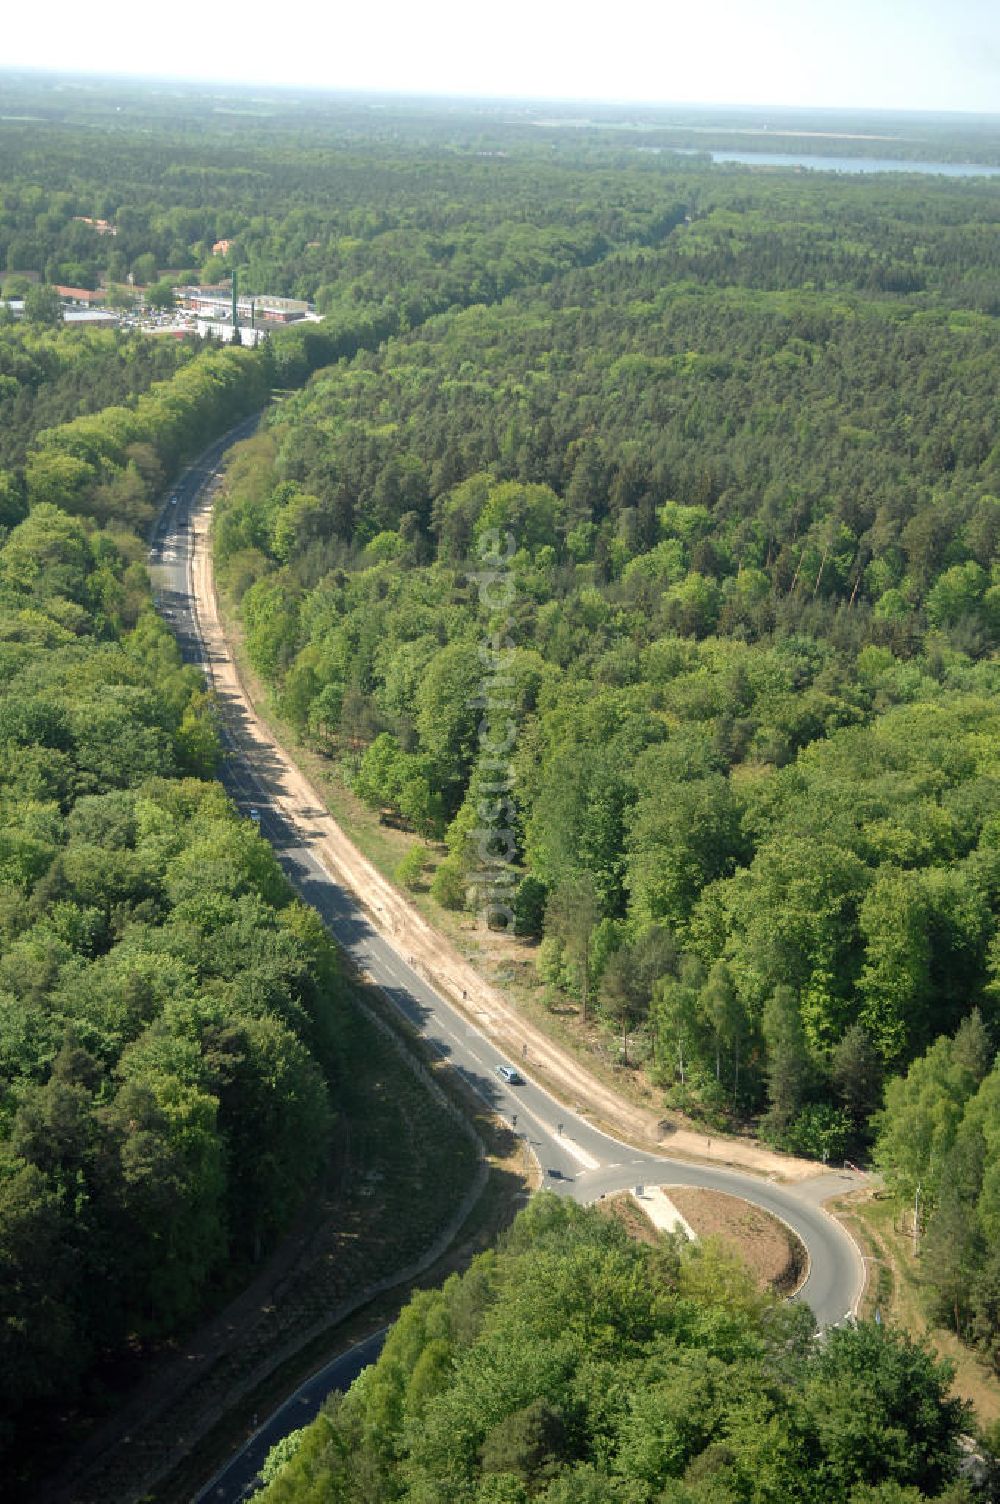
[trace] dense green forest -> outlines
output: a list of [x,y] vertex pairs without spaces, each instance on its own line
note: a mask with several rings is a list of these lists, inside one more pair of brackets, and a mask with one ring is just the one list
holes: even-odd
[[[253,351],[5,323],[0,328],[0,1385],[9,1456],[124,1345],[162,1342],[230,1290],[287,1225],[324,1158],[348,1052],[335,961],[318,923],[293,900],[270,851],[211,781],[220,752],[211,704],[151,610],[140,539],[181,463],[282,390],[265,428],[235,452],[217,514],[216,569],[281,713],[372,807],[414,831],[441,905],[474,909],[484,822],[513,855],[513,912],[550,1003],[589,1015],[675,1106],[819,1158],[874,1152],[895,1192],[923,1198],[918,1228],[934,1314],[999,1361],[995,1110],[1000,888],[997,637],[1000,626],[1000,445],[995,431],[1000,202],[989,180],[859,179],[721,168],[659,148],[707,138],[603,119],[580,131],[513,112],[265,99],[250,117],[186,91],[22,84],[1,127],[0,256],[8,296],[33,284],[239,275],[243,289],[311,298],[326,318]],[[888,1504],[949,1497],[958,1424],[942,1370],[900,1337],[861,1326],[813,1344],[804,1315],[759,1299],[713,1254],[631,1248],[608,1223],[543,1202],[500,1251],[410,1309],[379,1368],[311,1432],[269,1496],[389,1500],[828,1500]],[[482,732],[483,639],[502,645],[511,787],[499,803]],[[906,154],[997,156],[996,134],[913,136]],[[510,542],[510,601],[498,607],[480,570],[490,539]]]
[[[232,347],[201,350],[197,357],[181,363],[172,376],[130,394],[127,402],[105,407],[35,433],[22,468],[3,477],[8,493],[30,512],[40,505],[54,506],[104,525],[113,525],[145,534],[160,502],[163,484],[214,437],[258,410],[268,397],[276,363],[270,348],[253,351]],[[60,344],[74,336],[61,333]]]
[[876,1155],[892,1188],[914,1211],[922,1277],[929,1290],[929,1314],[980,1350],[995,1372],[1000,1374],[1000,1062],[977,1012],[962,1022],[953,1037],[942,1037],[913,1062],[905,1076],[888,1082],[885,1110],[880,1116]]
[[242,350],[218,351],[27,326],[0,331],[5,404],[14,421],[4,435],[3,530],[0,536],[0,1410],[0,1449],[9,1481],[40,1460],[29,1439],[92,1383],[96,1364],[169,1338],[238,1285],[284,1230],[324,1165],[344,1058],[345,1011],[334,952],[316,916],[294,899],[270,848],[212,780],[220,755],[214,712],[199,671],[183,666],[174,638],[152,610],[143,539],[163,484],[189,455],[265,401],[273,359]]
[[113,332],[34,327],[29,323],[0,328],[0,471],[22,467],[30,444],[38,433],[86,413],[93,413],[135,397],[155,382],[166,380],[197,353],[197,341],[153,340]]
[[[547,980],[580,994],[593,985],[610,1024],[641,1030],[640,1049],[676,1097],[717,1113],[766,1110],[765,1127],[790,1148],[840,1154],[877,1103],[880,1072],[901,1066],[976,1005],[991,1013],[997,883],[996,645],[1000,462],[993,432],[995,332],[992,316],[930,307],[920,295],[773,289],[775,265],[758,247],[748,209],[742,287],[699,260],[702,223],[678,229],[665,250],[620,253],[493,307],[453,313],[315,378],[234,461],[216,535],[221,578],[241,604],[253,664],[276,684],[283,713],[342,762],[371,804],[394,803],[415,829],[448,842],[433,891],[458,906],[477,857],[468,842],[486,775],[475,745],[483,611],[469,570],[487,530],[509,531],[516,545],[509,664],[516,737],[512,799],[522,866],[517,908],[522,931],[544,936],[538,961]],[[809,189],[802,232],[772,246],[794,283],[808,231]],[[583,942],[558,915],[566,886],[589,921]]]
[[281,1443],[266,1466],[265,1504],[435,1503],[446,1498],[462,1504],[725,1504],[915,1504],[924,1499],[959,1501],[969,1496],[954,1479],[962,1406],[948,1396],[949,1370],[906,1337],[871,1324],[834,1329],[821,1344],[814,1341],[807,1310],[755,1293],[746,1275],[709,1247],[636,1244],[612,1221],[549,1196],[533,1201],[496,1252],[481,1256],[464,1276],[414,1298],[390,1332],[382,1358],[343,1396],[333,1396],[314,1425]]
[[0,1285],[4,1437],[26,1401],[69,1397],[95,1357],[131,1339],[163,1337],[200,1309],[216,1280],[225,1285],[280,1232],[322,1163],[339,1060],[336,963],[319,921],[293,898],[268,847],[210,779],[219,748],[199,672],[182,666],[173,638],[151,610],[138,541],[95,530],[46,504],[38,504],[0,548],[0,935]]

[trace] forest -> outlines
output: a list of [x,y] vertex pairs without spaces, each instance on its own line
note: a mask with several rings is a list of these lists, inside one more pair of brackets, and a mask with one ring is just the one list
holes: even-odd
[[[23,468],[29,448],[36,435],[79,416],[115,406],[147,390],[153,383],[167,380],[196,353],[196,343],[121,337],[117,332],[39,327],[30,321],[0,329],[0,467],[5,498],[18,490],[11,473]],[[4,511],[4,525],[21,519]]]
[[214,777],[221,755],[215,711],[198,670],[184,666],[174,638],[153,609],[143,540],[169,482],[185,459],[265,401],[276,364],[273,356],[34,326],[0,329],[5,411],[0,548],[0,1316],[0,1455],[7,1484],[30,1478],[47,1452],[38,1439],[85,1394],[93,1406],[110,1364],[163,1343],[234,1291],[275,1245],[325,1166],[349,1041],[348,1015],[336,955],[316,915],[294,898],[270,847],[235,810]]
[[497,1250],[478,1258],[467,1273],[414,1298],[395,1323],[378,1364],[366,1371],[345,1396],[333,1396],[313,1425],[280,1443],[266,1465],[262,1504],[430,1503],[446,1499],[471,1504],[808,1504],[916,1504],[925,1499],[958,1502],[970,1496],[955,1478],[963,1407],[948,1396],[949,1370],[909,1338],[871,1324],[838,1328],[817,1344],[806,1309],[758,1294],[741,1268],[710,1246],[638,1245],[602,1213],[547,1196],[533,1200]]
[[[996,647],[1000,616],[1000,456],[995,433],[996,358],[991,195],[948,185],[892,187],[873,206],[867,186],[755,178],[740,193],[710,177],[697,202],[731,191],[727,206],[685,214],[660,246],[632,245],[489,306],[455,309],[313,377],[232,460],[214,539],[220,579],[241,614],[252,665],[273,687],[279,711],[375,810],[388,811],[421,838],[409,870],[445,908],[476,908],[477,833],[491,774],[479,738],[480,641],[501,624],[474,579],[483,538],[510,537],[513,602],[506,616],[516,930],[535,941],[538,977],[554,1007],[568,999],[620,1040],[619,1057],[659,1081],[666,1101],[717,1127],[749,1123],[778,1146],[826,1160],[867,1153],[874,1138],[892,1183],[894,1135],[874,1116],[913,1068],[976,1017],[983,1031],[981,1078],[993,1063],[1000,978]],[[940,1184],[953,1189],[971,1229],[953,1273],[978,1316],[935,1299],[936,1314],[994,1353],[998,1324],[983,1187],[990,1154],[959,1181],[941,1158],[923,1183],[929,1272]]]
[[229,1286],[287,1224],[323,1161],[340,1065],[337,962],[318,920],[293,898],[269,848],[211,780],[219,753],[212,710],[197,671],[183,667],[173,638],[152,611],[137,539],[101,532],[41,502],[0,548],[2,692],[0,696],[0,1219],[4,1444],[27,1403],[69,1398],[96,1358],[126,1342],[163,1337],[201,1308],[216,1281]]
[[765,1111],[764,1127],[789,1148],[835,1157],[863,1134],[884,1072],[898,1069],[977,1005],[989,1016],[996,973],[996,699],[998,453],[991,427],[995,333],[990,315],[926,310],[908,294],[772,290],[769,257],[748,289],[676,277],[702,227],[679,228],[666,250],[623,252],[493,307],[454,312],[314,378],[233,461],[215,536],[220,577],[240,605],[253,665],[274,683],[284,715],[334,758],[373,807],[393,803],[418,833],[446,844],[432,886],[443,903],[461,907],[475,856],[468,843],[485,774],[476,754],[478,644],[485,612],[470,573],[478,539],[498,528],[516,541],[510,632],[519,928],[542,939],[537,962],[546,981],[602,1008],[611,1027],[626,1028],[674,1096],[716,1115]]
[[[1000,1369],[998,1173],[1000,448],[995,430],[1000,202],[987,179],[869,179],[718,167],[602,121],[572,132],[516,115],[273,100],[252,116],[127,85],[56,95],[22,81],[11,97],[30,119],[1,121],[0,258],[5,296],[30,295],[24,323],[0,322],[0,1429],[10,1475],[115,1353],[168,1341],[239,1286],[307,1198],[338,1122],[338,1080],[350,1069],[346,993],[324,931],[289,891],[271,851],[213,781],[221,750],[213,706],[152,609],[142,542],[179,467],[277,394],[260,431],[234,451],[215,517],[216,574],[279,715],[363,801],[412,835],[408,872],[443,910],[472,913],[484,805],[513,850],[513,925],[546,1003],[595,1025],[618,1069],[643,1071],[665,1106],[824,1161],[871,1155],[900,1201],[913,1201],[931,1312]],[[628,1246],[609,1223],[544,1202],[523,1216],[505,1246],[409,1309],[376,1372],[323,1419],[271,1484],[268,1497],[491,1500],[838,1500],[869,1504],[952,1498],[958,1414],[939,1365],[899,1335],[862,1326],[815,1345],[803,1315],[756,1298],[717,1254]],[[39,288],[222,280],[238,267],[242,289],[309,298],[325,317],[252,350],[57,328]],[[504,643],[511,787],[499,814],[480,732],[483,638]],[[492,605],[478,564],[490,538],[510,541],[511,603]],[[998,141],[941,134],[934,152],[993,160]]]

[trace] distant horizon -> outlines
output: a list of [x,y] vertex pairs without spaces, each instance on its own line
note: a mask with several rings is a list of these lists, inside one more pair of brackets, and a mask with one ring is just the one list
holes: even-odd
[[216,89],[240,93],[255,89],[278,97],[300,94],[346,100],[379,100],[419,103],[458,103],[470,105],[581,106],[608,111],[754,112],[771,111],[791,115],[941,119],[1000,122],[1000,107],[993,110],[874,104],[803,104],[776,100],[716,99],[657,99],[575,94],[500,93],[369,85],[341,85],[316,81],[275,80],[105,69],[66,69],[38,64],[13,64],[0,66],[0,80],[13,77],[80,87],[121,84],[169,86],[206,93]]
[[620,105],[650,108],[830,109],[992,117],[1000,112],[1000,13],[990,0],[953,0],[946,12],[940,0],[812,0],[707,0],[696,10],[672,0],[620,0],[612,19],[580,11],[567,0],[509,0],[501,15],[471,12],[458,0],[430,0],[420,9],[392,0],[380,7],[338,13],[315,10],[303,0],[288,0],[278,17],[258,0],[216,7],[209,16],[190,0],[176,0],[167,25],[115,0],[103,9],[101,28],[78,28],[76,6],[54,0],[43,28],[26,28],[4,40],[8,68],[54,76],[427,98]]

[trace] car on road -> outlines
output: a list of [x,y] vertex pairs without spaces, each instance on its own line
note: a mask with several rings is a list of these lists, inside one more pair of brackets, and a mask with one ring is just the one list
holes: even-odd
[[259,810],[255,807],[251,807],[249,811],[249,819],[259,827],[261,823],[261,815]]
[[504,1064],[499,1064],[494,1068],[494,1072],[505,1084],[513,1086],[523,1084],[523,1078],[512,1066]]

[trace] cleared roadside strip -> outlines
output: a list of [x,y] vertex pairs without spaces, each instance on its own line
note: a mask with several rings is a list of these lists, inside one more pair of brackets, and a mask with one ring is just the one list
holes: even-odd
[[[473,1007],[502,1035],[510,1021],[511,1007],[493,988],[474,975],[483,990],[477,995],[469,982],[469,1004],[454,1001],[465,996],[464,982],[473,976],[472,968],[449,947],[418,913],[409,914],[410,906],[350,843],[327,811],[317,812],[320,800],[266,725],[252,718],[250,733],[235,726],[228,740],[236,759],[240,785],[266,810],[268,804],[296,835],[295,848],[323,870],[323,876],[361,908],[376,940],[392,951],[392,979],[404,972],[403,991],[407,991],[405,971],[435,996],[429,1007],[426,997],[417,1004],[434,1018],[434,1028],[444,1031],[438,1003],[457,1012],[455,1026],[465,1037],[466,1048],[471,1036],[478,1036],[489,1053],[504,1048],[504,1040],[489,1040],[468,1018]],[[195,645],[210,680],[215,679],[215,664],[226,668],[225,695],[232,698],[240,718],[253,711],[223,636],[214,601],[210,553],[206,547],[214,476],[201,474],[200,494],[192,494],[193,524],[184,541],[186,588],[192,613]],[[575,1121],[578,1114],[552,1097],[536,1076],[528,1082],[547,1099],[541,1115],[518,1096],[512,1097],[506,1115],[524,1114],[582,1170],[599,1173],[620,1166],[626,1144],[584,1117],[579,1119],[589,1141],[595,1133],[601,1142],[591,1144],[594,1154],[553,1125],[553,1119]],[[863,1262],[851,1233],[809,1198],[789,1190],[805,1215],[810,1202],[813,1215],[837,1229],[840,1240],[851,1248],[856,1269],[863,1270]],[[565,1083],[583,1101],[592,1087],[599,1098],[609,1094],[574,1062]],[[413,921],[415,935],[433,940],[435,950],[431,960],[411,938],[414,953],[400,949],[403,916]],[[756,1180],[731,1161],[717,1169],[744,1182],[743,1195],[753,1202]],[[461,1074],[478,1089],[476,1074],[485,1068],[478,1048]],[[517,1018],[518,1053],[523,1041],[533,1041],[534,1030],[523,1019]],[[239,766],[247,760],[252,765],[260,753],[267,759],[267,774]],[[859,1279],[844,1296],[855,1305],[863,1281]],[[660,1149],[658,1172],[677,1160]],[[645,1163],[643,1179],[653,1184],[653,1165]],[[797,1168],[813,1176],[814,1167],[801,1164]],[[358,899],[358,882],[367,887],[366,895]],[[448,1029],[447,1034],[458,1044],[460,1035]],[[846,1285],[841,1264],[837,1277]],[[490,1104],[496,1109],[495,1093]]]
[[[353,890],[350,874],[343,871],[335,853],[326,849],[328,836],[322,819],[316,829],[315,809],[303,810],[300,802],[283,781],[262,780],[246,756],[239,733],[231,734],[227,731],[226,740],[234,755],[230,763],[230,775],[244,797],[254,800],[266,808],[270,804],[280,819],[286,821],[290,829],[296,831],[302,842],[301,852],[331,877],[331,865],[337,874],[334,880],[346,889]],[[505,1093],[505,1100],[516,1105],[516,1114],[506,1107],[507,1116],[528,1118],[552,1141],[556,1142],[583,1171],[622,1169],[622,1161],[618,1159],[602,1162],[573,1138],[565,1134],[562,1121],[555,1124],[539,1115],[521,1097]],[[194,579],[199,535],[205,540],[205,529],[193,526],[181,545],[178,559],[163,562],[184,564],[188,588],[191,627],[201,655],[202,665],[210,684],[214,678],[213,662],[228,660],[228,653],[221,656],[211,649],[202,628]],[[407,990],[410,984],[406,971],[434,992],[442,980],[450,993],[459,990],[459,976],[421,974],[412,961],[396,949],[394,964],[381,963],[394,984]],[[381,902],[366,906],[375,933],[393,947],[398,943],[391,938],[397,927],[384,912]],[[463,1032],[466,1050],[471,1037],[477,1039],[491,1055],[497,1046],[485,1033],[469,1021],[468,1014],[459,1009],[456,1025]],[[460,1038],[436,1009],[424,1020],[422,1027],[431,1026],[457,1044]],[[626,1145],[580,1118],[581,1123],[591,1132],[598,1132],[609,1148],[619,1153]],[[498,1111],[496,1100],[487,1097],[468,1070],[458,1067],[466,1082],[488,1102],[493,1111]],[[851,1233],[839,1223],[835,1224],[853,1246],[863,1268],[864,1260]],[[490,1068],[481,1058],[479,1048],[471,1052],[478,1068],[488,1072]],[[664,1157],[656,1172],[668,1175],[670,1171],[670,1158]],[[523,1134],[524,1148],[538,1161],[530,1138]],[[654,1167],[646,1160],[633,1162],[642,1166],[648,1180]],[[383,996],[405,1016],[396,999],[380,987]],[[497,1027],[497,1020],[484,1009],[480,1012],[487,1023]],[[834,1224],[834,1219],[819,1206],[815,1208],[822,1216]],[[547,1090],[539,1081],[525,1078],[541,1091]],[[729,1172],[740,1178],[749,1178],[734,1167]],[[204,496],[205,480],[211,487],[211,476],[205,476],[202,488]],[[577,1116],[567,1107],[566,1116],[571,1119]],[[560,1103],[551,1099],[553,1108],[558,1112]],[[319,843],[319,850],[311,849],[309,842]],[[860,1287],[854,1303],[855,1311],[861,1294]],[[430,1038],[429,1043],[441,1050],[441,1045]],[[807,1260],[812,1257],[804,1238]],[[810,1265],[807,1261],[805,1279],[809,1277]],[[755,1200],[751,1192],[747,1199]],[[201,1498],[209,1497],[203,1492]]]

